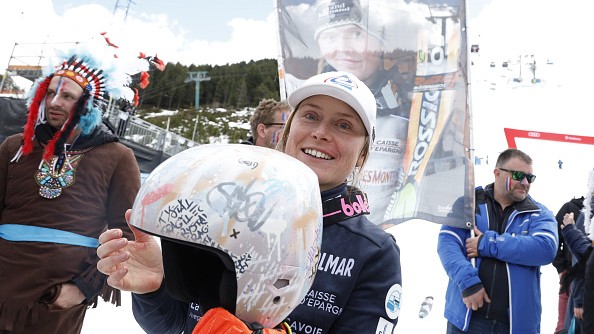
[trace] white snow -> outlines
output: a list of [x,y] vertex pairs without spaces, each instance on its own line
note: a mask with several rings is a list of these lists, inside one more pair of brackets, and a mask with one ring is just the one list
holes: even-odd
[[177,114],[178,112],[179,114],[179,110],[168,110],[162,109],[161,112],[157,113],[150,113],[144,116],[146,118],[150,118],[162,116],[172,116]]

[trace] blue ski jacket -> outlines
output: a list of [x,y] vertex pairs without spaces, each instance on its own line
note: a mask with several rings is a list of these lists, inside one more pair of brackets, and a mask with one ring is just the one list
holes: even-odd
[[[555,257],[558,241],[557,223],[552,212],[529,196],[522,201],[513,203],[513,210],[506,222],[504,233],[500,234],[488,229],[490,216],[491,202],[484,194],[485,190],[481,187],[476,187],[475,225],[483,234],[479,241],[478,250],[480,255],[476,259],[476,268],[467,256],[465,242],[470,236],[470,230],[443,225],[438,238],[437,252],[449,279],[446,295],[446,302],[444,314],[447,320],[463,331],[468,331],[472,313],[463,302],[463,293],[475,289],[482,284],[478,274],[483,258],[491,257],[505,262],[509,282],[508,291],[495,291],[509,294],[509,318],[511,334],[533,334],[540,333],[541,313],[540,266],[550,264]],[[453,207],[454,214],[463,201],[459,200]],[[493,188],[490,184],[486,189]]]
[[[400,310],[401,280],[400,255],[399,248],[393,236],[372,223],[364,216],[358,216],[330,224],[324,219],[321,253],[317,271],[313,284],[301,303],[289,316],[287,322],[295,334],[362,333],[391,333],[397,323]],[[199,303],[186,303],[173,299],[162,286],[159,290],[146,294],[132,294],[133,313],[140,326],[148,333],[191,333],[202,315]],[[346,185],[322,193],[322,202],[346,193]]]

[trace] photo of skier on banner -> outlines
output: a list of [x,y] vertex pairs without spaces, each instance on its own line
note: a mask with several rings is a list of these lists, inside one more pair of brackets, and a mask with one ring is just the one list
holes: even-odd
[[[464,76],[459,74],[458,57],[463,54],[460,33],[461,19],[451,13],[454,9],[446,6],[447,17],[444,22],[432,17],[431,4],[398,1],[340,0],[318,0],[314,2],[289,0],[279,0],[279,18],[281,42],[281,93],[291,94],[309,74],[337,70],[350,71],[368,86],[374,95],[377,107],[377,132],[368,162],[359,181],[361,187],[368,195],[371,211],[371,220],[385,228],[413,218],[422,218],[437,222],[447,221],[447,213],[456,199],[470,190],[465,180],[469,172],[465,166],[465,125],[466,117]],[[449,183],[445,194],[425,193],[425,189],[441,185],[446,178]],[[447,176],[441,174],[444,165],[457,171]],[[447,47],[439,44],[449,39]],[[431,201],[420,199],[431,195]]]
[[[410,97],[412,89],[412,82],[404,78],[396,64],[386,69],[389,63],[394,61],[387,58],[385,26],[379,24],[364,13],[358,0],[347,0],[331,1],[327,0],[318,2],[317,13],[318,24],[315,33],[315,38],[323,58],[318,65],[320,72],[339,70],[349,71],[366,83],[374,95],[378,112],[377,133],[368,163],[361,180],[370,199],[374,221],[382,222],[380,214],[386,211],[387,201],[383,200],[403,185],[405,175],[402,164],[406,146],[408,123],[408,115],[410,111]],[[410,53],[409,58],[413,58],[414,54]]]

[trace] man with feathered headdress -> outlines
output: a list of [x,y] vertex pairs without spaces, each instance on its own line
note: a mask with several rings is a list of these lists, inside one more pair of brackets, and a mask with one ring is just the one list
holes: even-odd
[[110,97],[116,99],[124,96],[131,81],[129,75],[101,62],[83,50],[62,56],[63,61],[56,67],[49,67],[32,88],[28,101],[29,113],[23,133],[8,137],[0,146],[0,283],[0,333],[80,333],[87,306],[97,306],[98,296],[120,305],[120,292],[105,284],[105,276],[96,269],[98,236],[108,228],[121,228],[132,238],[124,217],[125,210],[131,207],[140,185],[139,168],[132,150],[118,142],[118,138],[102,122],[102,114]]

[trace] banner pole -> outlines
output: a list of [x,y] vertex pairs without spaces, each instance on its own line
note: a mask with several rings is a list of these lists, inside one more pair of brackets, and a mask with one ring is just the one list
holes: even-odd
[[[475,259],[474,257],[470,259],[471,263],[473,267],[476,267],[476,257]],[[474,230],[474,228],[470,230],[470,237],[472,238],[476,236]],[[477,255],[478,253],[478,249],[477,250]],[[476,246],[478,247],[478,245]]]

